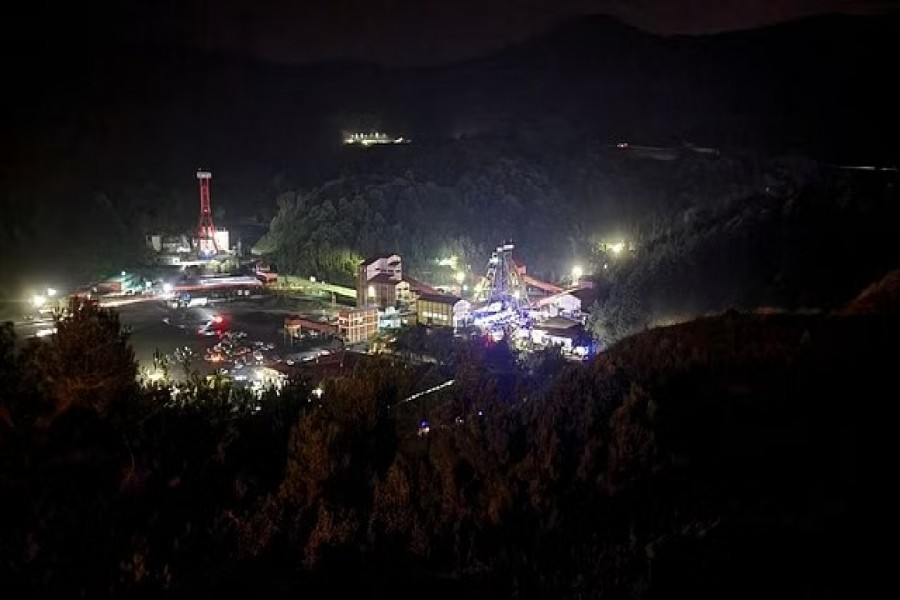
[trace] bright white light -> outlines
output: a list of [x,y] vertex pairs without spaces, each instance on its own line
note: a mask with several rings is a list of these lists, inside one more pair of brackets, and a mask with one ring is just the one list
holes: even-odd
[[173,289],[173,287],[171,283],[164,283],[162,288],[164,293],[171,293]]
[[157,369],[148,374],[148,380],[151,382],[158,382],[164,378],[164,374],[161,370]]
[[39,338],[45,337],[57,333],[57,328],[46,328],[38,330],[34,335]]
[[316,283],[316,278],[314,276],[310,276],[309,279],[310,283]]
[[374,298],[376,294],[375,288],[373,285],[369,285],[368,288],[368,294],[369,298]]
[[457,271],[455,274],[455,278],[457,282],[457,283],[462,284],[465,279],[465,273],[462,271]]
[[573,282],[579,281],[583,274],[583,270],[581,266],[577,265],[572,268],[572,276]]
[[451,256],[447,258],[443,258],[438,260],[438,266],[446,266],[451,268],[455,270],[457,266],[458,256]]
[[57,290],[53,288],[48,288],[47,291],[47,295],[48,297],[52,297],[56,296],[57,292]]
[[46,297],[39,295],[34,295],[32,298],[32,303],[35,308],[39,308],[43,306],[46,301]]
[[619,242],[614,244],[610,245],[610,249],[614,255],[618,255],[623,251],[625,247],[625,243],[623,242]]
[[320,400],[322,396],[324,391],[320,386],[312,390],[313,395],[315,395]]

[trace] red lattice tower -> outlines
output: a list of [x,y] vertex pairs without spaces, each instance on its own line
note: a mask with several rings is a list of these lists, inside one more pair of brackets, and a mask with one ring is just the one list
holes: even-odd
[[215,227],[211,213],[210,190],[210,180],[212,176],[211,172],[207,171],[197,171],[197,178],[199,182],[200,202],[200,213],[197,234],[198,242],[198,246],[201,253],[210,251],[214,253],[218,251],[215,239]]

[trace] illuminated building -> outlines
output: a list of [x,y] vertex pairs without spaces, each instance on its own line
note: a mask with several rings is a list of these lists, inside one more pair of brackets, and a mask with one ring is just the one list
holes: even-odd
[[377,332],[378,326],[378,311],[376,307],[372,306],[370,307],[362,307],[341,309],[338,313],[338,335],[348,344],[354,344],[364,342],[373,336]]
[[421,294],[416,303],[417,323],[429,326],[451,327],[455,328],[465,321],[469,314],[471,309],[470,303],[455,296],[440,294]]

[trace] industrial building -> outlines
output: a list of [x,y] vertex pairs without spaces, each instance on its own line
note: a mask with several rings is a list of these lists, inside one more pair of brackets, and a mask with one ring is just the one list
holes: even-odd
[[364,260],[358,265],[357,274],[357,306],[375,306],[382,311],[390,307],[406,307],[414,305],[419,294],[432,294],[437,293],[436,289],[416,279],[403,274],[401,257],[395,253],[390,255],[372,257]]
[[349,345],[365,342],[377,333],[378,327],[378,311],[376,307],[358,307],[354,308],[345,308],[338,311],[338,335]]
[[551,317],[534,326],[530,332],[531,342],[540,346],[559,346],[565,354],[585,355],[590,344],[590,338],[580,322],[560,317]]
[[471,303],[456,296],[440,294],[423,294],[418,297],[416,304],[417,320],[418,324],[430,326],[451,327],[456,328],[466,321],[471,310]]
[[198,224],[193,237],[186,235],[168,236],[160,234],[147,235],[147,244],[156,253],[155,262],[161,265],[190,265],[205,264],[215,260],[217,256],[224,256],[231,252],[230,238],[228,230],[216,227],[212,218],[210,188],[211,172],[201,170],[196,173],[199,186],[200,207]]
[[373,305],[383,309],[388,306],[393,306],[396,301],[396,284],[402,281],[402,262],[400,256],[396,254],[367,258],[359,264],[357,270],[357,307]]
[[582,288],[562,292],[541,298],[534,303],[535,308],[548,317],[555,317],[559,316],[579,319],[588,314],[599,296],[598,291],[592,288]]

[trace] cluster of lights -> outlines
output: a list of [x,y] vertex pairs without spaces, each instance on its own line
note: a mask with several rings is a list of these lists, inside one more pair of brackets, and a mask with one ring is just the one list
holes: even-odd
[[457,268],[458,260],[459,260],[457,256],[454,255],[446,258],[442,258],[437,261],[438,266],[450,267],[451,269],[456,270]]
[[56,289],[52,288],[47,288],[45,294],[37,294],[33,295],[31,299],[32,305],[36,308],[40,308],[44,306],[50,297],[51,298],[56,297],[57,293],[58,293]]
[[400,144],[409,143],[409,140],[401,136],[393,138],[384,133],[375,132],[373,133],[352,133],[344,138],[344,144],[351,145],[358,144],[364,146],[368,146],[374,144]]

